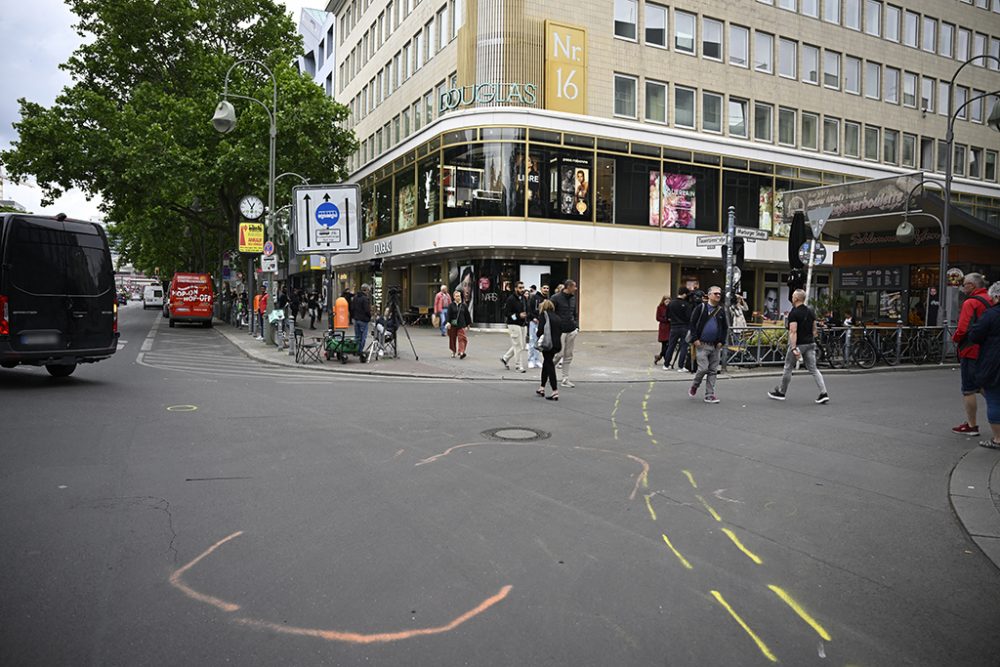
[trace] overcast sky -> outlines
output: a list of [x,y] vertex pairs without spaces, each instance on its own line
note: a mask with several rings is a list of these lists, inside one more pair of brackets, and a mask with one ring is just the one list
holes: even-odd
[[[76,18],[61,0],[12,0],[3,4],[0,14],[0,41],[3,51],[0,67],[0,148],[5,150],[17,136],[11,124],[20,119],[17,99],[23,97],[47,107],[51,105],[63,87],[71,83],[69,76],[57,66],[66,61],[81,41],[72,27]],[[72,217],[82,219],[100,219],[96,201],[87,201],[80,191],[70,191],[50,207],[41,207],[41,191],[33,182],[16,185],[5,179],[3,183],[3,199],[15,200],[34,213],[63,212]],[[302,7],[325,8],[326,0],[277,0],[278,4],[284,4],[298,26]]]

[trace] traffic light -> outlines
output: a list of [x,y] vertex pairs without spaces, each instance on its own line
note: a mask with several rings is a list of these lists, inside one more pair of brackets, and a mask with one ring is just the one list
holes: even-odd
[[370,269],[372,273],[377,273],[381,272],[382,268],[383,258],[375,258],[370,260]]
[[790,268],[795,269],[799,269],[804,268],[804,264],[799,257],[799,249],[811,236],[811,230],[808,229],[805,222],[805,215],[801,212],[796,212],[793,216],[790,228],[788,242],[788,255]]
[[[741,237],[734,237],[734,248],[733,252],[734,266],[735,266],[742,270],[745,256],[745,240]],[[723,245],[721,249],[721,255],[723,263],[725,264],[727,256],[727,246]]]

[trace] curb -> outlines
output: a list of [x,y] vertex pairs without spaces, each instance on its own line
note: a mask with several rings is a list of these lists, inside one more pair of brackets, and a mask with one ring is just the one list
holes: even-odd
[[996,567],[1000,570],[1000,512],[995,500],[1000,494],[994,492],[990,485],[1000,486],[1000,458],[995,450],[976,446],[973,450],[966,452],[952,470],[949,482],[949,499],[951,506],[963,529],[980,550]]

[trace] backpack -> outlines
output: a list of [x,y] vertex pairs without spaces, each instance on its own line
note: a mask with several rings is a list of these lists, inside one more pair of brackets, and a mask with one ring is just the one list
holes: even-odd
[[[962,351],[970,347],[975,344],[969,340],[967,333],[958,344],[958,350]],[[968,323],[967,332],[978,321],[979,315],[974,309]],[[976,299],[985,306],[985,309],[989,309],[992,306],[983,297],[976,295],[969,297],[972,299]]]

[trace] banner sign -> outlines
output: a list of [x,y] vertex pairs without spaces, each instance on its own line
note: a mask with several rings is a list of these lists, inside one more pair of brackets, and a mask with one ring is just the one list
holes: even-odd
[[827,221],[874,216],[904,212],[909,194],[922,179],[920,171],[907,175],[861,181],[852,183],[789,191],[783,193],[783,214],[790,219],[793,214],[800,211],[804,213],[814,209],[831,207],[832,211]]
[[587,88],[586,75],[587,70],[586,29],[546,20],[544,25],[545,33],[545,109],[584,115],[586,111]]
[[241,253],[262,253],[264,249],[264,225],[261,223],[240,223],[239,230],[238,248]]

